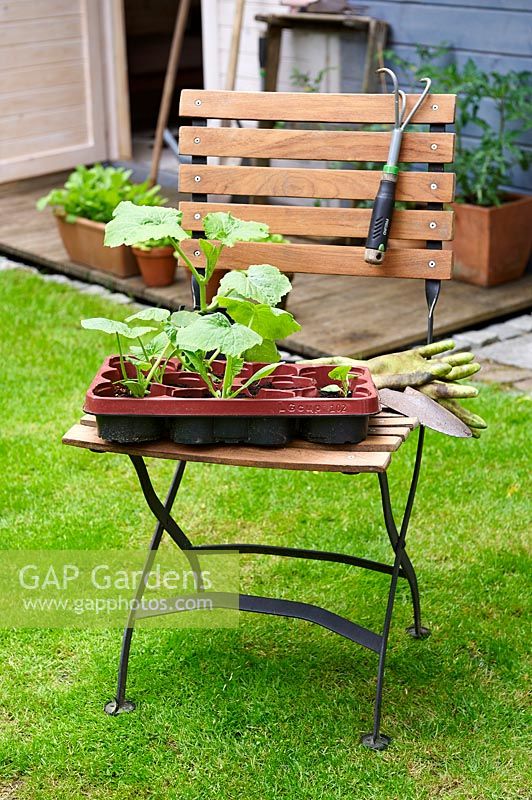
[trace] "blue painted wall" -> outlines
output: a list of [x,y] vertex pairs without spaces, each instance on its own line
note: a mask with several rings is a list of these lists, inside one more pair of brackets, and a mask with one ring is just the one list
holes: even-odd
[[[379,0],[375,2],[364,2],[367,15],[387,21],[390,27],[388,45],[404,58],[415,60],[415,44],[436,45],[446,42],[453,46],[453,57],[460,66],[471,57],[480,68],[487,71],[532,70],[532,0]],[[341,39],[342,91],[360,91],[361,40],[356,35],[345,34]],[[532,174],[515,169],[510,177],[511,187],[521,191],[532,192]],[[471,127],[467,140],[473,147],[479,131]],[[521,141],[527,148],[532,151],[532,130]],[[484,110],[488,117],[491,112],[488,101]],[[353,5],[361,4],[353,0]]]

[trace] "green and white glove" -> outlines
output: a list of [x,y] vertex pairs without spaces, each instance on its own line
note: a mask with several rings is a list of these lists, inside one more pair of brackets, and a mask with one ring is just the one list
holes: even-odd
[[401,391],[410,386],[417,389],[447,408],[472,429],[473,436],[478,438],[480,430],[485,429],[487,425],[484,420],[461,405],[458,400],[476,397],[479,391],[473,386],[460,382],[480,371],[480,364],[474,361],[474,355],[470,352],[443,355],[454,348],[454,340],[448,339],[442,341],[400,352],[382,355],[366,360],[357,360],[339,356],[309,360],[298,362],[305,364],[324,364],[362,366],[369,368],[377,389],[389,388]]

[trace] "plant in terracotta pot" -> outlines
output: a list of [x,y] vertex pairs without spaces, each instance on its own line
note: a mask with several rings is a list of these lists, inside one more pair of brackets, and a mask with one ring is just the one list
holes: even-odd
[[[457,201],[452,205],[455,212],[455,233],[453,245],[455,256],[454,277],[481,286],[491,286],[519,278],[525,270],[532,243],[532,196],[507,192],[502,187],[510,183],[510,171],[517,166],[526,171],[532,160],[532,154],[520,144],[524,134],[532,127],[532,73],[528,71],[511,71],[505,74],[481,71],[471,58],[461,68],[451,61],[449,47],[432,48],[417,46],[418,63],[408,62],[391,52],[387,53],[389,59],[413,75],[415,81],[422,75],[431,76],[433,92],[450,92],[458,94],[456,122],[456,150],[454,166],[457,183]],[[471,132],[481,134],[478,140],[472,147],[466,140]]]
[[156,287],[169,286],[174,282],[175,270],[177,265],[172,242],[167,236],[160,239],[152,239],[133,245],[132,250],[135,256],[145,285],[149,287]]
[[129,247],[123,247],[111,252],[104,248],[104,225],[112,219],[114,208],[125,199],[139,206],[160,205],[166,201],[159,193],[160,186],[149,187],[147,182],[138,184],[131,181],[131,170],[96,164],[90,168],[80,165],[70,174],[62,188],[52,190],[37,202],[38,211],[52,206],[63,243],[70,259],[88,266],[125,277],[138,273],[137,263]]

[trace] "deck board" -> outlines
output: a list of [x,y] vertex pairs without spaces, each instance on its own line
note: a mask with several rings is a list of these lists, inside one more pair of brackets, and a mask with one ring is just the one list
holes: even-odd
[[[287,347],[308,356],[330,354],[337,354],[364,357],[401,348],[424,339],[425,303],[423,281],[297,274],[288,306],[303,327],[300,332],[286,340]],[[36,212],[35,201],[50,189],[63,183],[65,174],[54,174],[0,186],[0,252],[54,269],[82,280],[90,280],[144,301],[176,308],[190,302],[188,282],[183,272],[174,286],[161,289],[146,289],[139,277],[121,279],[69,262],[49,212]],[[454,281],[444,282],[436,316],[435,335],[440,337],[501,316],[519,312],[532,305],[532,274],[527,274],[522,280],[486,290]]]

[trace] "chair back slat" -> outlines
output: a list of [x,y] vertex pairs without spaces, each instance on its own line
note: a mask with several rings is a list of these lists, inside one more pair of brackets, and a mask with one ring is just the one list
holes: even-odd
[[[391,132],[291,130],[248,128],[182,126],[180,130],[180,153],[185,155],[227,157],[308,160],[310,153],[314,160],[346,162],[353,161],[386,161],[391,137]],[[413,163],[449,163],[453,161],[455,135],[451,133],[412,132],[404,134],[401,151],[401,161]]]
[[[247,269],[250,264],[272,264],[284,272],[310,273],[376,277],[380,274],[384,277],[446,279],[450,277],[452,262],[452,252],[448,250],[405,249],[387,250],[385,264],[376,268],[364,261],[365,248],[324,244],[304,244],[242,243],[224,250],[218,264],[219,269]],[[194,239],[183,241],[181,246],[196,268],[203,268],[205,264],[204,256]]]
[[[240,195],[326,199],[370,200],[376,196],[381,178],[381,172],[374,170],[337,170],[298,168],[210,166],[194,165],[181,165],[180,172],[180,190],[184,192],[224,195]],[[407,172],[399,175],[396,193],[396,201],[425,202],[451,202],[454,196],[454,173]]]
[[[180,107],[180,116],[198,118],[308,122],[355,123],[394,123],[394,107],[392,94],[337,94],[262,92],[235,92],[219,90],[185,90],[181,92]],[[430,95],[411,121],[415,124],[448,124],[454,122],[456,95]],[[419,97],[416,93],[407,96],[407,111],[414,106]]]
[[[416,169],[399,172],[395,200],[408,203],[413,208],[395,209],[390,236],[392,240],[384,262],[377,266],[366,263],[362,244],[368,233],[372,208],[318,207],[310,201],[373,201],[382,177],[380,169],[328,169],[316,166],[316,162],[386,162],[391,132],[350,130],[353,125],[375,123],[391,124],[394,120],[394,104],[392,95],[241,92],[186,90],[181,93],[180,115],[193,118],[193,125],[180,128],[180,153],[192,156],[192,163],[180,165],[179,190],[192,195],[191,201],[180,202],[185,227],[199,233],[204,215],[213,210],[231,210],[236,217],[266,222],[273,233],[305,237],[307,243],[243,243],[225,250],[217,266],[221,269],[245,269],[251,264],[271,263],[286,272],[443,280],[451,277],[453,255],[451,249],[442,250],[442,243],[453,240],[453,212],[442,207],[454,199],[455,175],[442,169],[453,160],[455,137],[444,128],[455,119],[456,95],[429,95],[413,119],[414,128],[405,133],[399,161],[416,164]],[[343,124],[348,130],[275,127],[276,121]],[[187,254],[197,268],[204,266],[203,254],[194,238],[184,243]],[[206,124],[211,119],[254,120],[259,126],[211,127]],[[247,158],[246,165],[208,164],[208,158]],[[407,108],[411,108],[420,95],[407,95]],[[230,197],[244,198],[237,204],[227,203]],[[422,164],[428,165],[428,171],[418,171]],[[430,127],[415,131],[415,124]],[[272,205],[266,205],[264,198],[272,198]],[[292,162],[279,166],[283,159]]]
[[[206,214],[216,211],[230,212],[245,220],[258,220],[269,225],[271,230],[284,235],[322,237],[366,237],[370,222],[372,210],[365,208],[337,208],[250,204],[239,204],[237,208],[232,203],[199,203],[184,201],[180,205],[183,215],[183,225],[187,230],[202,231],[202,220]],[[394,212],[390,237],[394,239],[415,239],[429,241],[450,241],[453,237],[453,211],[403,210],[399,209]]]

